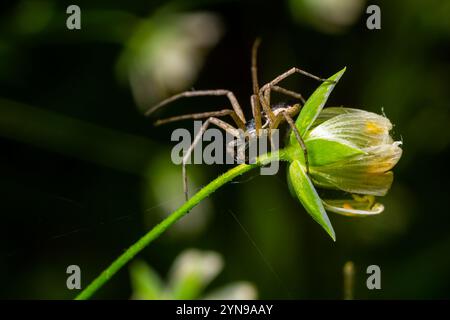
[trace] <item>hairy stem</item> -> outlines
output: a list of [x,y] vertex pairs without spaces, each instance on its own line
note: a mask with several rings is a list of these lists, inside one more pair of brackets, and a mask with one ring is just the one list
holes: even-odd
[[179,208],[158,224],[132,245],[114,261],[75,298],[78,300],[83,300],[88,299],[100,288],[106,283],[126,264],[136,255],[182,217],[187,214],[190,210],[216,190],[236,177],[257,167],[263,166],[273,161],[285,159],[284,149],[279,151],[261,156],[256,159],[255,163],[249,164],[241,164],[231,169],[212,181],[200,190]]

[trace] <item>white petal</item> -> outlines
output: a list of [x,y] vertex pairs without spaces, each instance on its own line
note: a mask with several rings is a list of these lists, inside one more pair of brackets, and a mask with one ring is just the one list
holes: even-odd
[[306,139],[307,140],[318,138],[326,138],[347,141],[360,148],[392,143],[392,139],[388,133],[392,128],[392,124],[386,117],[373,113],[358,109],[342,108],[327,108],[321,115],[318,122],[324,121],[312,129]]
[[170,286],[175,287],[190,277],[194,276],[198,278],[201,283],[205,286],[216,277],[223,267],[223,261],[220,255],[212,251],[207,251],[205,252],[193,249],[188,249],[179,255],[173,263],[169,278]]
[[359,109],[340,107],[328,107],[323,109],[314,122],[313,127],[312,125],[311,129],[332,118],[338,115],[342,114],[351,113],[356,111]]
[[254,285],[250,283],[246,282],[236,282],[238,283],[233,283],[226,286],[218,289],[204,297],[205,300],[253,300],[257,299],[257,291]]
[[402,154],[402,150],[400,147],[399,141],[395,143],[377,146],[363,149],[366,153],[357,155],[346,160],[343,160],[338,163],[334,163],[328,167],[339,167],[344,170],[362,173],[383,173],[393,168],[399,160]]
[[391,171],[379,174],[366,174],[350,172],[343,173],[338,171],[334,172],[330,174],[326,174],[322,172],[315,172],[311,171],[314,183],[320,187],[341,190],[352,193],[365,194],[377,196],[384,196],[390,188],[393,181],[393,174]]
[[348,199],[336,200],[323,200],[324,206],[326,210],[337,213],[342,215],[356,217],[361,217],[380,214],[384,210],[384,206],[380,203],[374,203],[374,196],[364,196],[362,197],[354,196],[354,198],[349,200]]

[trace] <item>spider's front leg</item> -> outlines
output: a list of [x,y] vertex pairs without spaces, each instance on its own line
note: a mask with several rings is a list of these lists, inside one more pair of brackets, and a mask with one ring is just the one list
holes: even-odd
[[206,119],[212,117],[218,117],[229,116],[233,119],[236,124],[240,129],[245,130],[245,124],[238,116],[233,110],[227,109],[222,110],[209,112],[205,112],[188,114],[161,119],[154,122],[154,126],[159,126],[165,124],[183,120],[187,120],[191,119],[195,120]]
[[217,89],[215,90],[202,90],[186,91],[172,96],[162,101],[145,112],[145,115],[148,116],[152,114],[159,109],[164,106],[179,99],[183,98],[205,96],[225,96],[229,101],[234,111],[241,121],[245,124],[246,120],[242,110],[233,92],[223,89]]

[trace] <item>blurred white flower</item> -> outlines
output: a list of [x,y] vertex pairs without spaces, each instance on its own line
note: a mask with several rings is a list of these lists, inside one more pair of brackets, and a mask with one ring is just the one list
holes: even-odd
[[367,0],[290,0],[291,9],[294,16],[301,22],[306,22],[312,25],[321,31],[330,32],[338,32],[354,24],[363,12],[364,6]]
[[161,14],[145,20],[140,23],[136,29],[119,61],[118,67],[122,76],[128,79],[136,102],[141,109],[145,109],[154,103],[174,93],[188,89],[194,82],[204,62],[205,56],[218,41],[222,34],[222,25],[218,17],[212,13],[202,12],[195,13]]
[[210,300],[253,300],[257,298],[257,291],[254,285],[248,282],[238,282],[233,284],[227,285],[221,288],[214,291],[206,296],[205,295],[205,299]]
[[[181,253],[175,260],[169,273],[168,285],[165,285],[158,275],[147,265],[141,261],[134,262],[130,267],[131,282],[133,290],[132,299],[152,300],[155,299],[198,299],[202,297],[205,287],[219,274],[223,267],[223,259],[218,253],[211,251],[201,251],[194,249],[189,249]],[[225,286],[216,290],[208,295],[204,295],[204,299],[223,299],[227,300],[244,299],[257,299],[257,293],[256,289],[251,283],[245,282],[237,282]]]
[[203,252],[198,250],[191,249],[183,252],[174,262],[171,270],[169,274],[169,289],[175,298],[194,299],[221,271],[223,267],[223,261],[220,255],[214,252],[208,251]]

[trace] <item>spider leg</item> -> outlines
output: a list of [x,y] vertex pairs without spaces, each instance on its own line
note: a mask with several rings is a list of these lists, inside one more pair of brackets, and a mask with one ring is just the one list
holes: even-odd
[[[253,90],[253,94],[251,97],[251,104],[253,117],[255,121],[255,127],[257,136],[259,136],[262,128],[261,109],[261,103],[265,112],[271,119],[276,119],[270,107],[267,106],[271,103],[265,105],[260,102],[259,95],[260,89],[258,81],[257,64],[257,54],[259,46],[261,42],[260,38],[257,38],[254,43],[252,49],[252,65],[251,70]],[[269,138],[269,141],[271,148],[276,145],[273,140],[272,129],[270,125],[267,129]]]
[[[275,120],[276,117],[272,110],[270,106],[270,88],[263,91],[262,88],[261,88],[259,92],[259,99],[261,103],[263,109],[265,113],[269,118],[270,122],[273,123],[276,119]],[[263,95],[264,93],[264,97]]]
[[215,125],[236,137],[239,137],[239,130],[235,128],[229,124],[215,117],[209,117],[202,125],[199,131],[196,135],[193,142],[183,156],[182,163],[183,191],[184,189],[185,199],[188,200],[188,180],[186,170],[186,164],[195,147],[198,143],[206,130],[211,123]]
[[255,121],[255,127],[257,136],[259,136],[260,132],[261,128],[262,130],[261,111],[259,102],[257,96],[253,94],[251,97],[251,104],[253,117]]
[[251,70],[252,78],[253,94],[258,95],[259,89],[258,79],[257,68],[257,52],[262,39],[258,38],[257,38],[254,43],[252,49],[252,59]]
[[145,112],[145,115],[148,116],[160,108],[172,102],[181,98],[187,97],[208,96],[226,96],[230,102],[235,112],[242,122],[246,123],[245,117],[241,108],[235,96],[232,91],[221,89],[215,90],[207,90],[187,91],[177,94],[162,101]]
[[270,82],[264,85],[261,89],[262,89],[266,86],[272,86],[276,85],[283,80],[292,75],[296,73],[298,73],[304,75],[320,82],[331,81],[314,75],[299,68],[295,67],[293,67],[282,74],[278,76]]
[[282,114],[292,129],[299,144],[303,151],[304,156],[305,160],[306,171],[309,176],[309,163],[307,149],[305,144],[293,120],[290,115],[286,112],[282,112]]
[[303,103],[301,104],[304,105],[306,101],[302,95],[303,94],[298,93],[294,91],[289,90],[279,86],[273,86],[272,89],[274,91],[281,93],[299,100]]
[[261,38],[257,38],[254,43],[252,48],[251,67],[253,94],[251,97],[251,104],[253,117],[255,121],[255,127],[257,136],[259,136],[262,127],[261,114],[261,108],[260,103],[258,97],[259,88],[257,68],[257,54],[259,46],[261,42]]
[[246,128],[244,123],[242,121],[237,115],[234,110],[226,109],[218,111],[198,113],[188,114],[161,119],[155,121],[154,125],[157,126],[173,122],[184,120],[192,119],[196,120],[201,119],[212,117],[220,117],[229,115],[234,121],[239,128],[245,131]]
[[271,123],[270,123],[269,127],[270,127],[273,129],[278,128],[281,122],[285,121],[285,118],[283,114],[285,113],[291,118],[295,116],[299,113],[302,106],[301,105],[297,103],[292,105],[287,109],[283,110],[285,111],[280,112],[275,115],[275,121]]
[[279,113],[275,115],[275,117],[274,121],[270,123],[269,127],[272,129],[274,129],[278,128],[280,124],[283,119],[283,117],[282,113]]
[[[329,80],[321,78],[303,70],[299,68],[293,67],[277,77],[268,83],[262,86],[259,91],[259,99],[265,111],[268,115],[272,123],[276,120],[273,112],[270,107],[270,93],[274,86],[277,86],[278,83],[290,76],[297,73],[307,76],[315,80],[323,82]],[[281,91],[286,94],[288,91],[290,96],[295,92],[281,88]],[[278,89],[274,89],[280,91],[280,86]]]

